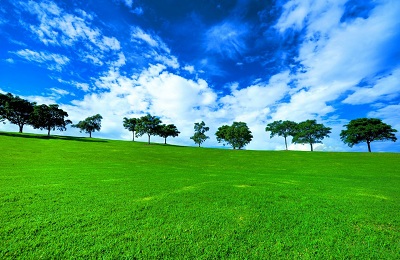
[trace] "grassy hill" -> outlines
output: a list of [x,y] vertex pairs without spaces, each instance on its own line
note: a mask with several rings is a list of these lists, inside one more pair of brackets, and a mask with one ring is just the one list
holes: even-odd
[[258,151],[240,151],[170,146],[122,141],[67,137],[47,138],[39,135],[0,133],[0,258],[36,259],[41,258],[145,258],[175,259],[194,258],[271,259],[275,258],[324,259],[328,258],[389,259],[400,259],[400,154],[380,153],[338,153]]

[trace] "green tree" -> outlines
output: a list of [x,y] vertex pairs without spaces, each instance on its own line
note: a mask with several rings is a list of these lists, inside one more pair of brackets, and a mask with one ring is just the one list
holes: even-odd
[[302,122],[297,125],[297,129],[295,132],[292,142],[294,143],[303,144],[308,143],[311,147],[311,151],[313,151],[313,144],[316,143],[322,143],[322,141],[325,137],[329,137],[329,133],[331,133],[331,128],[330,127],[326,127],[322,124],[318,124],[315,120],[307,120],[303,122]]
[[371,142],[376,141],[383,141],[390,140],[395,142],[397,139],[394,133],[398,131],[389,125],[376,118],[359,118],[359,119],[350,120],[349,124],[345,125],[346,129],[341,131],[340,135],[341,139],[344,143],[349,145],[349,147],[353,147],[354,145],[359,143],[366,142],[368,146],[368,151],[371,152]]
[[10,123],[18,125],[20,134],[23,132],[23,128],[25,124],[29,124],[31,117],[32,111],[33,113],[35,103],[30,102],[17,96],[14,96],[10,93],[5,95],[0,93],[0,121],[7,119]]
[[35,105],[32,115],[30,124],[36,129],[44,129],[48,131],[48,136],[50,136],[50,131],[53,130],[65,131],[67,125],[73,123],[69,120],[64,119],[68,117],[68,113],[59,108],[60,107],[56,104],[47,105],[43,104],[41,105]]
[[177,128],[174,124],[167,124],[169,125],[161,124],[160,127],[158,135],[164,138],[164,144],[166,144],[166,141],[167,137],[177,137],[180,133]]
[[9,101],[9,97],[8,96],[1,93],[0,94],[0,122],[2,122],[6,120],[6,118],[5,107],[8,101]]
[[124,128],[130,131],[132,131],[133,135],[133,137],[132,141],[134,141],[135,135],[136,127],[139,121],[139,119],[137,118],[128,118],[124,117],[123,122],[123,124]]
[[191,139],[200,147],[203,142],[209,138],[210,137],[205,134],[208,130],[209,132],[209,127],[206,127],[204,121],[202,121],[202,122],[194,124],[194,135],[189,138]]
[[230,145],[235,149],[237,149],[235,148],[241,149],[249,143],[250,143],[253,137],[246,123],[242,122],[233,122],[232,126],[224,125],[220,127],[219,127],[216,133],[217,139],[218,142]]
[[99,114],[97,114],[90,117],[87,117],[85,120],[81,121],[74,125],[71,126],[80,129],[80,132],[83,132],[88,133],[90,138],[92,137],[92,133],[98,131],[100,131],[101,127],[101,120],[104,118]]
[[295,122],[286,120],[287,121],[278,120],[280,121],[275,121],[271,123],[269,123],[265,129],[265,131],[270,132],[271,132],[270,137],[272,139],[275,135],[284,137],[286,150],[288,150],[287,141],[287,137],[289,136],[293,136],[295,133],[297,125]]
[[149,135],[148,136],[148,144],[150,144],[150,138],[152,135],[154,136],[159,134],[160,124],[163,122],[157,116],[153,116],[149,114],[145,115],[147,116],[142,116],[139,120],[136,130],[136,137],[139,137],[145,134]]

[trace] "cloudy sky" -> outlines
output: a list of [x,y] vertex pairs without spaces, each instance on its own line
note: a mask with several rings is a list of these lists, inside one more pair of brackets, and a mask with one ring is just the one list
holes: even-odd
[[[284,140],[280,137],[270,138],[264,129],[267,124],[275,120],[292,120],[298,122],[308,119],[314,119],[332,128],[332,134],[315,150],[340,151],[367,151],[365,143],[351,149],[340,141],[339,134],[349,120],[361,117],[377,117],[400,131],[400,1],[396,0],[198,0],[88,0],[58,1],[0,0],[0,92],[9,92],[40,104],[56,103],[69,114],[69,118],[75,123],[97,113],[103,116],[102,130],[93,137],[130,140],[132,134],[122,127],[122,117],[139,117],[148,113],[159,116],[164,123],[174,123],[182,133],[179,137],[167,141],[172,144],[195,145],[189,138],[193,133],[193,124],[203,120],[210,129],[205,147],[219,147],[214,134],[219,126],[237,121],[246,122],[255,137],[246,149],[284,150]],[[400,151],[400,142],[372,143],[372,151]],[[0,130],[18,131],[17,125],[0,125]],[[77,129],[69,129],[61,134],[83,136]],[[309,150],[309,146],[291,145],[290,149]],[[24,132],[41,132],[27,127]],[[162,142],[161,138],[152,138],[156,142]]]

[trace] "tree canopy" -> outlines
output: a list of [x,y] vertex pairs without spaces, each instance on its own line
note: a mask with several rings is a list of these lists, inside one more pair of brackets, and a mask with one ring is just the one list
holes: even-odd
[[148,142],[150,145],[150,137],[159,134],[160,124],[163,122],[157,116],[153,116],[149,114],[145,115],[147,116],[142,116],[139,120],[136,130],[136,137],[139,137],[143,135],[143,134],[147,134],[148,136]]
[[137,125],[139,121],[139,119],[137,118],[128,118],[124,117],[123,122],[123,124],[124,128],[132,132],[133,134],[132,141],[136,140],[135,139],[135,133]]
[[322,143],[322,141],[325,137],[329,137],[329,133],[331,133],[331,128],[330,127],[326,127],[322,124],[318,124],[315,120],[306,120],[306,121],[299,123],[295,132],[292,142],[295,143],[303,144],[308,143],[311,147],[311,151],[313,151],[313,144],[316,143]]
[[292,136],[296,133],[297,124],[296,122],[285,120],[287,121],[278,120],[280,121],[275,121],[271,123],[269,123],[265,129],[265,131],[270,132],[271,132],[270,137],[272,139],[275,135],[284,137],[286,150],[288,150],[287,142],[287,138],[288,136]]
[[32,114],[31,122],[32,126],[36,129],[42,129],[40,130],[46,129],[48,132],[48,136],[50,136],[50,131],[53,130],[65,131],[67,125],[73,123],[65,118],[68,117],[68,113],[59,108],[60,107],[56,104],[47,105],[43,104],[41,105],[35,105],[34,110]]
[[167,124],[164,124],[160,125],[160,126],[158,135],[164,138],[164,144],[166,144],[166,141],[167,137],[177,137],[180,133],[177,128],[174,124],[170,124],[166,125]]
[[194,124],[194,135],[189,138],[191,139],[200,147],[203,142],[209,138],[210,137],[205,134],[208,130],[209,132],[209,127],[206,127],[204,121],[202,121],[202,122]]
[[18,125],[20,134],[21,132],[22,134],[24,125],[29,123],[31,119],[31,115],[34,109],[35,104],[23,99],[18,96],[14,96],[10,93],[5,95],[0,93],[0,121],[7,119],[10,123]]
[[249,143],[250,143],[253,137],[246,123],[242,122],[233,122],[232,126],[224,125],[220,127],[219,127],[216,133],[217,139],[217,141],[221,143],[222,142],[225,146],[225,143],[232,146],[233,148],[234,149],[239,148],[237,149],[241,149]]
[[74,125],[71,126],[80,129],[80,132],[83,132],[88,133],[90,138],[92,137],[92,133],[98,131],[100,131],[101,127],[101,120],[104,118],[99,114],[97,114],[86,118],[85,120],[81,121]]
[[350,121],[349,124],[345,125],[346,129],[341,131],[340,135],[341,139],[344,143],[349,145],[349,147],[353,147],[354,145],[359,143],[366,142],[368,146],[368,151],[371,152],[371,142],[376,141],[385,141],[387,140],[395,142],[397,139],[394,133],[398,131],[389,125],[376,118],[359,118]]

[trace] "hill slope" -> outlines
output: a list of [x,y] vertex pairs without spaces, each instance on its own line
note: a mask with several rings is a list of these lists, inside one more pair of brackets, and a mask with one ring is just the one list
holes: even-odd
[[2,152],[0,163],[0,258],[68,258],[72,257],[137,258],[316,258],[375,258],[400,259],[400,154],[238,151],[157,145],[119,141],[66,137],[45,138],[39,135],[0,133]]

